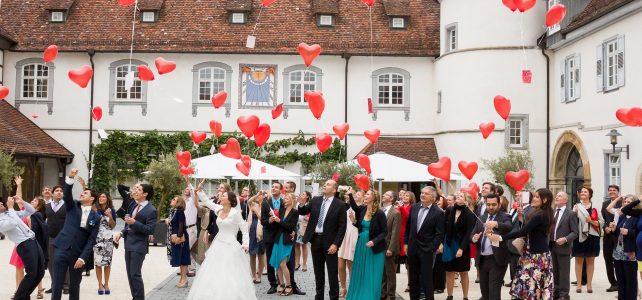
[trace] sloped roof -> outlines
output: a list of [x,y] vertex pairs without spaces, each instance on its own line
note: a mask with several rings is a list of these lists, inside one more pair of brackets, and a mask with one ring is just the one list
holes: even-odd
[[[233,53],[297,54],[296,47],[301,42],[321,45],[323,54],[370,55],[373,48],[373,55],[434,57],[439,55],[439,30],[440,4],[436,1],[410,0],[407,9],[410,21],[406,30],[391,29],[383,5],[378,1],[372,9],[373,45],[370,40],[369,10],[362,2],[353,0],[337,0],[338,12],[334,27],[319,28],[316,24],[316,16],[312,0],[277,0],[268,7],[260,9],[260,0],[252,0],[247,24],[230,24],[227,1],[180,0],[164,0],[157,23],[142,23],[137,19],[134,41],[134,51],[144,52]],[[62,23],[48,23],[47,1],[2,0],[2,8],[0,12],[0,27],[4,27],[19,42],[11,49],[15,51],[42,51],[54,42],[63,51],[85,51],[89,50],[122,52],[129,51],[131,40],[132,14],[133,7],[124,7],[111,0],[88,0],[76,1],[69,11],[67,20]],[[259,25],[256,31],[256,49],[246,49],[246,37],[252,33],[258,20]]]
[[45,132],[28,118],[17,110],[10,104],[6,101],[0,100],[0,139],[0,151],[14,152],[16,154],[43,157],[66,158],[73,158],[74,154],[67,149]]
[[318,14],[326,13],[329,14],[338,14],[339,12],[339,1],[337,0],[312,0],[313,11]]
[[139,0],[138,6],[140,10],[144,11],[147,10],[147,11],[152,10],[159,10],[161,9],[164,2],[163,0]]
[[622,6],[636,0],[592,0],[581,13],[577,14],[569,24],[562,31],[563,33],[567,33],[575,30],[613,11]]
[[383,0],[383,4],[385,9],[386,14],[389,16],[396,16],[400,17],[403,16],[410,16],[410,0]]
[[375,145],[369,144],[356,155],[363,154],[370,155],[376,152],[382,152],[426,165],[432,163],[437,162],[439,158],[435,143],[433,138],[406,138],[380,137],[377,141]]
[[47,1],[44,2],[47,2],[46,9],[51,10],[69,10],[73,4],[74,4],[75,0],[51,0]]

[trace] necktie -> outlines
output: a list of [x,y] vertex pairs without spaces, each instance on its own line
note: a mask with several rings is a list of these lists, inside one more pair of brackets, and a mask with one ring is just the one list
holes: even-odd
[[[484,232],[482,240],[482,248],[483,246],[482,250],[483,252],[483,249],[486,249],[486,243],[488,240],[486,235]],[[489,216],[488,222],[489,222],[494,220],[494,216]]]
[[325,216],[325,213],[327,209],[327,198],[324,198],[321,209],[318,223],[318,227],[322,229],[323,229],[324,220]]
[[561,209],[559,208],[558,207],[554,216],[554,221],[551,225],[551,230],[550,228],[549,233],[551,236],[553,241],[557,240],[556,239],[556,225],[558,221],[559,214]]
[[139,204],[138,203],[133,213],[132,218],[135,218],[139,210],[141,205]]

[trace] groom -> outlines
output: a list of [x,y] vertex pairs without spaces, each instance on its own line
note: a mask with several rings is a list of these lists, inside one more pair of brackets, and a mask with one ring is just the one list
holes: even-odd
[[[71,171],[69,176],[65,181],[63,200],[66,211],[66,216],[63,228],[55,239],[54,244],[55,249],[53,263],[53,284],[52,299],[57,300],[61,299],[64,280],[67,269],[69,273],[69,300],[79,300],[79,295],[80,283],[82,279],[82,274],[86,265],[92,266],[93,260],[93,248],[96,242],[100,221],[100,217],[96,212],[92,210],[92,203],[98,199],[98,195],[90,189],[85,187],[78,202],[73,199],[72,192],[74,181],[78,171],[75,167]],[[84,186],[84,180],[79,177],[78,180]]]

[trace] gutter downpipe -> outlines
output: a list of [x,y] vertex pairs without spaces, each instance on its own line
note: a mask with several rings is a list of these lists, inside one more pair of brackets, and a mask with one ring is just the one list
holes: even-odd
[[[93,161],[93,117],[94,97],[94,93],[95,71],[92,75],[90,90],[90,97],[89,120],[89,154],[88,173],[89,179],[88,183],[90,183],[91,174]],[[95,53],[94,49],[86,51],[89,56],[92,70],[94,70],[95,65],[93,60]]]
[[546,61],[546,176],[546,187],[549,188],[550,172],[550,146],[551,148],[550,141],[550,59],[549,55],[545,53],[546,47],[546,31],[540,38],[538,46],[541,50],[541,54],[545,57]]
[[[348,76],[349,64],[349,60],[352,56],[349,54],[344,53],[340,56],[345,59],[344,81],[344,123],[348,123]],[[346,157],[346,161],[348,160],[347,155],[347,144],[348,136],[347,133],[344,139],[344,146],[346,150],[345,157]]]

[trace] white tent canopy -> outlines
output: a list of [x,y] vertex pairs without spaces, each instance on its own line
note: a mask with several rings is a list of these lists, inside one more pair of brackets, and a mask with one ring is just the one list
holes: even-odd
[[[372,174],[371,175],[372,179],[377,180],[381,179],[384,182],[424,182],[431,181],[436,178],[428,172],[426,165],[402,158],[381,152],[370,155],[369,156]],[[451,180],[463,180],[463,177],[457,174],[451,172]],[[349,162],[351,163],[358,164],[356,159]]]
[[219,153],[195,159],[191,161],[194,168],[193,178],[222,179],[227,178],[244,180],[248,179],[253,180],[298,180],[300,175],[261,161],[255,159],[251,159],[251,166],[249,176],[245,176],[236,169],[236,163],[240,161],[235,159],[229,158]]

